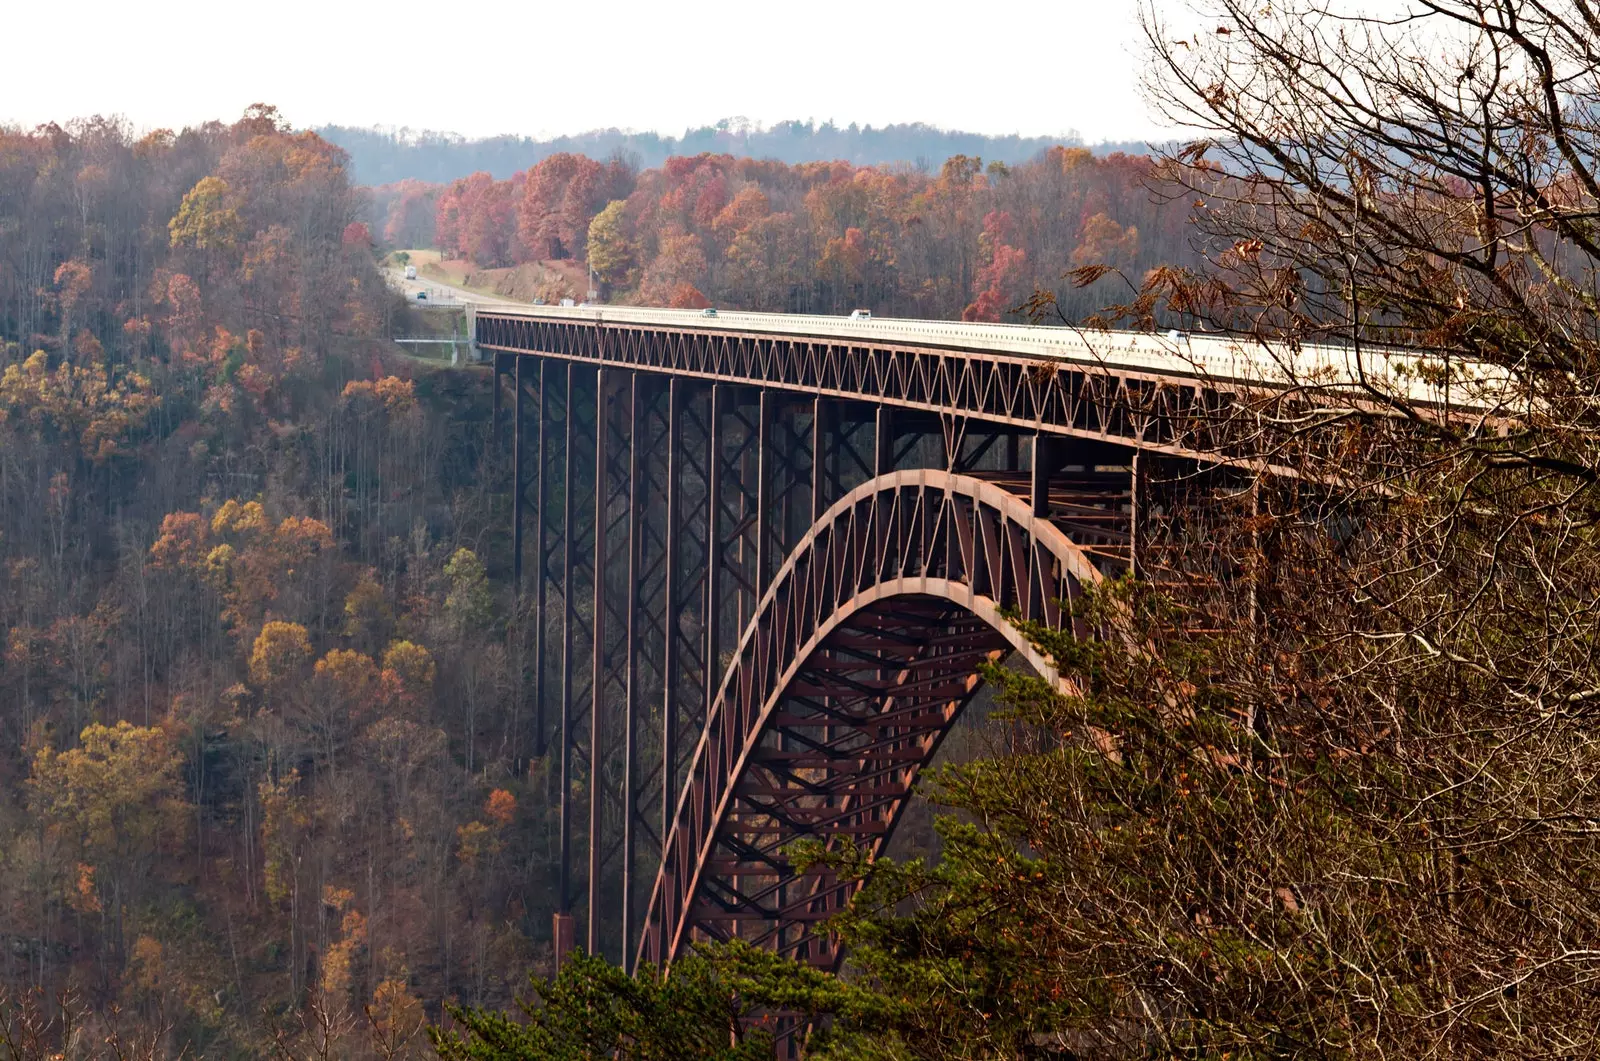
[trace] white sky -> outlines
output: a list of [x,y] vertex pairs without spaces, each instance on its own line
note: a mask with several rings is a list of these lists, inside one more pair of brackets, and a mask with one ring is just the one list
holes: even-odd
[[78,0],[3,0],[5,51],[0,123],[31,125],[100,113],[122,115],[141,130],[236,118],[252,101],[274,102],[293,125],[384,125],[452,131],[475,137],[505,133],[544,136],[610,126],[671,133],[736,115],[768,124],[790,118],[869,123],[920,121],[973,132],[1054,135],[1076,128],[1088,141],[1158,136],[1135,91],[1139,47],[1134,0],[815,0],[783,5],[764,0],[610,0],[604,3],[492,0],[453,4],[415,0]]

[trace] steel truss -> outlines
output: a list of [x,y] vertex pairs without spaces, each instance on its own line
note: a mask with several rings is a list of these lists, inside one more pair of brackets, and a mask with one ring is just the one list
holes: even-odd
[[[560,830],[554,937],[558,958],[577,943],[624,961],[671,962],[694,938],[744,938],[826,967],[838,962],[837,944],[816,930],[854,891],[822,870],[795,873],[781,849],[801,835],[836,844],[849,837],[876,855],[905,807],[916,777],[975,690],[977,663],[1019,650],[1043,674],[1050,669],[1002,615],[1007,609],[1055,625],[1080,585],[1133,563],[1139,538],[1138,451],[1119,438],[1063,437],[1036,423],[1021,431],[1011,414],[981,416],[849,390],[705,371],[631,370],[608,334],[604,357],[497,352],[495,374],[512,379],[513,572],[537,614],[530,664],[534,754],[548,755]],[[493,317],[479,314],[480,341]]]
[[1003,612],[1057,626],[1065,619],[1059,605],[1102,576],[1093,559],[1047,517],[1035,516],[1031,500],[983,479],[936,470],[888,472],[855,488],[828,509],[784,562],[746,628],[721,684],[669,832],[639,951],[641,961],[669,962],[695,938],[743,938],[831,967],[839,957],[833,944],[812,931],[853,893],[824,870],[795,871],[781,849],[797,837],[853,837],[876,855],[905,805],[916,776],[975,689],[977,661],[1020,649],[1042,674],[1052,669],[1014,630]]
[[545,357],[629,367],[686,378],[744,384],[974,419],[1024,430],[1107,440],[1210,461],[1227,448],[1218,430],[1225,432],[1238,395],[1212,381],[1087,365],[1035,361],[1014,355],[801,336],[788,337],[715,328],[638,327],[620,323],[564,322],[480,311],[476,317],[478,347],[495,355],[529,353]]

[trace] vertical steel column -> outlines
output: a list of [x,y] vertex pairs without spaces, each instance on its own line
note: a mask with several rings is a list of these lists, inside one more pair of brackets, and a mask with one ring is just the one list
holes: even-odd
[[825,423],[829,411],[825,398],[818,396],[813,399],[811,450],[811,524],[816,524],[828,507],[826,488],[827,480],[826,430]]
[[639,562],[643,506],[640,488],[640,373],[630,374],[629,417],[631,424],[628,441],[629,455],[628,500],[629,514],[627,568],[628,597],[625,636],[625,731],[624,748],[622,868],[622,962],[624,970],[631,973],[633,964],[634,904],[633,884],[635,836],[638,707],[637,620],[639,597]]
[[1043,432],[1036,432],[1032,441],[1031,478],[1030,496],[1033,516],[1042,518],[1049,516],[1049,480],[1052,469],[1053,447],[1051,438]]
[[[886,404],[879,404],[875,411],[873,477],[882,476],[893,470],[894,458],[893,409]],[[881,518],[875,517],[872,522],[873,536],[873,555],[870,560],[881,573],[885,561],[888,529]],[[885,671],[877,673],[880,681],[884,680]]]
[[721,676],[719,648],[719,635],[721,605],[720,592],[723,543],[721,533],[722,483],[722,464],[720,420],[723,384],[714,382],[711,389],[708,434],[707,509],[709,514],[707,541],[706,607],[704,616],[705,636],[705,677],[706,683],[702,726],[707,726]]
[[537,436],[537,482],[535,502],[537,524],[535,536],[536,565],[535,692],[535,754],[542,759],[547,750],[547,723],[545,715],[546,608],[549,577],[546,553],[546,510],[548,467],[547,427],[549,416],[548,387],[548,359],[541,358],[538,363],[539,399],[539,420]]
[[894,461],[893,446],[893,408],[886,404],[880,404],[876,407],[875,420],[874,459],[874,476],[881,476],[892,470]]
[[679,615],[678,580],[679,576],[678,549],[685,536],[678,527],[679,489],[682,455],[680,411],[682,400],[680,379],[674,375],[668,381],[665,559],[665,648],[663,659],[661,840],[664,845],[670,832],[676,808],[677,714],[676,702],[678,671],[677,647]]
[[597,366],[595,404],[595,522],[593,536],[593,588],[589,770],[588,863],[586,926],[586,948],[590,954],[599,954],[599,906],[601,855],[602,768],[604,759],[603,730],[605,670],[605,558],[608,490],[608,390],[613,374]]
[[500,442],[502,397],[501,393],[504,355],[497,351],[494,356],[493,369],[492,419],[490,444],[491,448],[497,448]]
[[[565,399],[564,507],[563,568],[563,617],[561,654],[562,690],[559,762],[559,897],[558,916],[571,917],[571,768],[573,747],[572,638],[575,616],[573,593],[573,540],[575,517],[575,504],[573,494],[575,464],[574,455],[576,436],[573,395],[578,370],[575,362],[568,362]],[[557,952],[558,965],[562,956]]]
[[[523,464],[524,382],[524,356],[515,354],[514,373],[515,396],[514,401],[513,452],[513,592],[519,596],[522,588],[523,562],[523,532],[525,501],[524,490],[525,481]],[[495,375],[495,436],[498,440],[498,430],[500,395],[500,374],[497,354],[497,367]]]
[[1143,568],[1140,562],[1139,554],[1141,543],[1140,525],[1144,504],[1143,496],[1145,472],[1141,449],[1134,449],[1131,462],[1129,530],[1129,569],[1134,578],[1143,577]]
[[768,573],[769,508],[772,502],[769,481],[772,475],[773,457],[769,450],[771,444],[772,392],[768,387],[759,392],[756,468],[756,554],[755,574],[750,613],[755,614],[764,590]]

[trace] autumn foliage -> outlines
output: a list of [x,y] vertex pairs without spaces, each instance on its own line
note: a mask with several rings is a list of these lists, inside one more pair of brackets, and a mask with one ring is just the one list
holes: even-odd
[[[110,120],[0,133],[0,1022],[83,1012],[118,1021],[125,1056],[420,1057],[423,1003],[455,996],[505,1001],[548,930],[546,806],[530,749],[519,644],[527,618],[511,607],[490,555],[498,522],[481,469],[487,390],[472,375],[420,376],[386,353],[385,322],[405,312],[378,272],[363,195],[349,185],[340,150],[255,106],[239,122],[137,136]],[[42,1056],[74,1051],[58,1019],[38,1025]],[[431,192],[414,195],[397,231],[432,210]],[[501,215],[515,240],[518,199]]]
[[[862,306],[887,315],[990,321],[1022,319],[1015,311],[1036,288],[1062,288],[1063,270],[1088,263],[1121,271],[1135,282],[1154,265],[1193,259],[1184,232],[1187,207],[1157,195],[1150,159],[1119,154],[1099,159],[1082,148],[1056,147],[1023,165],[1009,167],[958,154],[934,172],[903,166],[857,167],[843,162],[791,164],[710,154],[668,159],[660,168],[636,173],[618,159],[605,163],[571,154],[556,154],[504,182],[482,172],[429,191],[414,182],[380,192],[388,243],[427,237],[447,254],[487,268],[566,259],[591,267],[605,297],[615,301],[689,308],[711,305],[769,311],[838,313]],[[1082,315],[1106,303],[1115,278],[1092,291],[1061,290],[1062,305]],[[429,193],[437,211],[431,234],[414,218]]]

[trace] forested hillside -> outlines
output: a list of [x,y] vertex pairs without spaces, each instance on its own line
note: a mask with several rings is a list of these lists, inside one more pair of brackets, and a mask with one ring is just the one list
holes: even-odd
[[[497,520],[477,486],[490,387],[478,373],[410,373],[382,351],[386,318],[408,310],[381,282],[342,152],[314,134],[289,132],[270,108],[254,108],[242,121],[139,137],[102,120],[0,135],[0,927],[0,991],[73,989],[83,1005],[132,1029],[167,1029],[162,1056],[265,1056],[276,1037],[293,1046],[316,1011],[349,1032],[369,1001],[409,1021],[422,998],[503,1000],[534,957],[529,925],[547,926],[538,817],[519,743],[516,624],[500,611],[478,555]],[[365,1056],[364,1030],[338,1056]]]
[[[353,185],[342,150],[256,106],[241,121],[139,136],[107,120],[0,134],[0,1020],[17,1014],[5,1001],[70,991],[97,1028],[160,1039],[144,1056],[401,1056],[421,1050],[420,1021],[446,1001],[499,1008],[549,956],[553,840],[547,770],[531,749],[527,619],[507,590],[504,498],[489,460],[487,372],[443,372],[394,353],[385,336],[417,325],[375,265],[382,248],[434,244],[484,270],[553,261],[569,277],[592,265],[609,299],[835,313],[863,304],[878,312],[994,320],[1072,267],[1105,262],[1131,276],[1184,249],[1181,205],[1162,205],[1144,185],[1148,161],[1059,148],[1014,169],[959,154],[932,173],[843,162],[794,165],[702,153],[648,170],[561,154],[503,182],[484,174],[443,187],[412,183],[371,192]],[[1106,300],[1094,289],[1064,293],[1072,313]]]
[[[622,155],[641,168],[657,168],[673,157],[708,152],[794,163],[841,159],[862,166],[900,163],[935,167],[954,154],[976,155],[1012,164],[1029,160],[1053,145],[1078,145],[1076,134],[1054,137],[993,136],[942,129],[922,123],[895,124],[879,127],[795,121],[782,121],[768,128],[736,118],[686,130],[681,137],[611,128],[549,139],[509,136],[472,139],[441,132],[326,126],[315,131],[350,154],[352,179],[376,186],[410,179],[442,184],[482,170],[502,180],[555,154],[576,153],[599,159]],[[1136,145],[1104,145],[1096,151],[1142,150]]]
[[486,269],[565,258],[591,266],[604,299],[684,308],[716,305],[763,311],[837,313],[865,307],[880,315],[996,321],[1024,319],[1016,310],[1036,289],[1057,290],[1064,271],[1094,263],[1123,271],[1086,289],[1060,291],[1062,309],[1076,320],[1128,295],[1149,268],[1192,261],[1187,201],[1167,201],[1154,181],[1150,159],[1119,154],[1100,159],[1082,148],[1056,148],[1015,167],[958,153],[932,173],[903,167],[858,167],[847,162],[788,164],[709,154],[672,158],[659,168],[636,173],[627,163],[561,153],[501,182],[483,172],[441,188],[413,181],[377,190],[374,207],[383,213],[382,236],[392,246],[435,246]]

